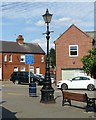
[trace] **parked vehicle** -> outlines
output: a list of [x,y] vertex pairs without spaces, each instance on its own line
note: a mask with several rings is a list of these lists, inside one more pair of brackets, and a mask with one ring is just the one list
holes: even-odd
[[43,75],[37,74],[35,75],[34,76],[33,82],[34,80],[34,82],[37,81],[38,85],[43,85],[43,83],[45,79]]
[[[18,72],[13,72],[10,77],[10,81],[11,81],[15,84],[28,83],[29,83],[29,72],[20,72],[16,71]],[[31,71],[30,73],[30,82],[36,82],[40,85],[44,84],[43,83],[43,79],[40,78],[39,80]]]
[[95,89],[96,87],[96,80],[92,78],[89,76],[79,76],[75,77],[70,80],[61,80],[57,82],[57,88],[64,89],[62,90],[71,89],[87,89],[91,91]]
[[44,78],[45,77],[41,74],[35,74],[35,76],[40,78]]
[[[37,79],[41,79],[39,81],[41,81],[41,83],[40,84],[44,84],[42,83],[45,80],[45,77],[42,74],[37,74],[35,76]],[[53,77],[50,77],[51,78],[51,83],[53,84],[55,82],[55,79]],[[42,80],[44,80],[42,81]]]

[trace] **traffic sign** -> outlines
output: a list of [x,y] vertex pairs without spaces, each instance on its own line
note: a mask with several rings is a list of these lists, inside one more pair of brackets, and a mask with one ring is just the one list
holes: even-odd
[[30,54],[26,54],[25,57],[25,64],[34,64],[34,55]]

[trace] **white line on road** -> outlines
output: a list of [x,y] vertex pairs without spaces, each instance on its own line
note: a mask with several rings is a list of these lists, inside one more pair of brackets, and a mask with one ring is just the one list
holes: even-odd
[[23,94],[11,93],[7,93],[10,95],[21,95],[19,96],[23,95],[27,95],[25,94]]

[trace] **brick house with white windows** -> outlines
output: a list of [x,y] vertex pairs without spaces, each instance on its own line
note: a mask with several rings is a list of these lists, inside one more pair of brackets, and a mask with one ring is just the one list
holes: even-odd
[[31,64],[30,67],[30,71],[31,71],[35,74],[43,74],[44,76],[45,72],[45,53],[40,46],[36,43],[25,43],[23,38],[22,35],[19,35],[17,39],[16,38],[16,42],[4,41],[0,41],[0,79],[2,80],[6,80],[10,79],[10,76],[13,71],[28,71],[29,69],[28,65],[26,64],[25,63],[25,55],[27,54],[34,55],[34,64]]
[[[83,56],[88,54],[88,50],[89,50],[94,46],[92,45],[96,43],[93,38],[93,34],[90,32],[89,34],[88,32],[86,33],[82,31],[73,24],[60,36],[60,37],[56,39],[57,40],[53,43],[55,43],[56,55],[56,80],[65,79],[69,79],[77,75],[83,74],[83,75],[85,74],[83,70],[83,65],[81,61],[81,59]],[[89,36],[90,34],[91,36],[91,37]]]

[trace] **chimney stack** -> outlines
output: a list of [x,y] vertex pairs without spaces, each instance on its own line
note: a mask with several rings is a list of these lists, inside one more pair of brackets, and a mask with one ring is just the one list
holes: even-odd
[[22,44],[24,43],[24,37],[23,39],[22,35],[19,35],[17,39],[16,40],[17,43]]

